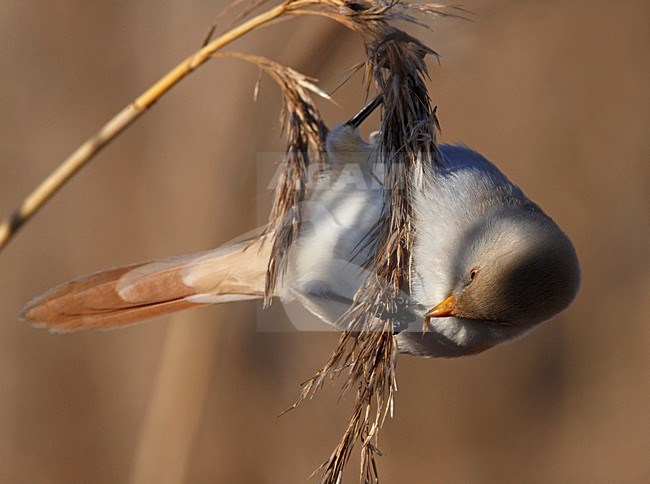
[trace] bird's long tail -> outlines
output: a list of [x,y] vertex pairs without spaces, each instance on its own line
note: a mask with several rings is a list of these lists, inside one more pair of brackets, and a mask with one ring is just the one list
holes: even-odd
[[85,329],[108,329],[122,326],[199,305],[259,298],[264,296],[265,278],[270,249],[270,244],[262,237],[254,241],[228,245],[214,250],[107,270],[75,279],[52,289],[29,302],[21,314],[22,319],[33,326],[48,329],[53,332],[69,332]]

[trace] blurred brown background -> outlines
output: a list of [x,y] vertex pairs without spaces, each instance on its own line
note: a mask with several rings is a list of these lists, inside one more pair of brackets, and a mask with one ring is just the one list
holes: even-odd
[[[281,150],[276,123],[280,99],[274,85],[265,79],[259,102],[251,100],[257,70],[233,60],[218,60],[186,79],[103,153],[39,214],[0,256],[0,482],[302,482],[327,457],[342,432],[350,410],[349,399],[337,404],[338,384],[328,385],[318,398],[277,419],[277,415],[295,401],[301,383],[326,361],[338,337],[334,333],[259,332],[253,302],[198,310],[120,331],[56,336],[18,324],[17,315],[27,299],[71,277],[107,267],[214,247],[257,225],[257,207],[267,194],[257,194],[256,153]],[[433,33],[415,31],[442,55],[441,67],[431,61],[432,90],[446,141],[464,141],[492,159],[571,234],[583,263],[584,285],[573,307],[525,339],[468,359],[430,360],[400,357],[396,413],[381,433],[381,474],[386,482],[641,482],[650,480],[650,133],[650,6],[647,1],[465,1],[463,5],[476,13],[473,22],[438,20]],[[0,212],[4,216],[69,153],[127,103],[199,45],[214,15],[224,6],[216,2],[0,1]],[[363,56],[360,40],[325,20],[296,19],[251,35],[232,49],[264,54],[321,79],[324,90],[334,89],[346,69]],[[335,95],[342,108],[321,103],[329,124],[344,121],[364,103],[358,77]],[[349,471],[349,482],[357,478],[356,460]]]

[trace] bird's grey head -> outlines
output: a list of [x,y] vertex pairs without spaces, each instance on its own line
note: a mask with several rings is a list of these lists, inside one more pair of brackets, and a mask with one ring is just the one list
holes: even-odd
[[511,206],[494,210],[469,227],[450,260],[451,285],[447,298],[427,313],[427,318],[454,316],[458,318],[484,321],[524,329],[551,318],[569,305],[576,296],[580,281],[580,271],[577,256],[572,243],[554,222],[542,212],[521,206]]

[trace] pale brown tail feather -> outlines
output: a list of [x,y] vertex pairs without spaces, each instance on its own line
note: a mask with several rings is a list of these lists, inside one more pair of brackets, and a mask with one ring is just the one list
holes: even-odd
[[265,276],[271,246],[262,238],[252,242],[246,242],[225,246],[214,250],[113,269],[78,278],[54,288],[29,302],[21,314],[22,319],[35,327],[46,328],[53,332],[68,332],[84,329],[108,329],[137,322],[195,306],[231,301],[260,298],[264,296]]

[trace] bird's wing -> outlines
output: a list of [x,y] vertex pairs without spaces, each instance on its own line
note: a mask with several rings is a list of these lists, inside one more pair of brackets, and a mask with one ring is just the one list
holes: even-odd
[[82,329],[107,329],[122,326],[199,305],[259,298],[263,297],[270,246],[263,237],[250,242],[232,244],[214,250],[112,269],[81,277],[63,284],[37,297],[27,304],[21,315],[23,320],[36,327],[46,328],[53,332],[70,332]]

